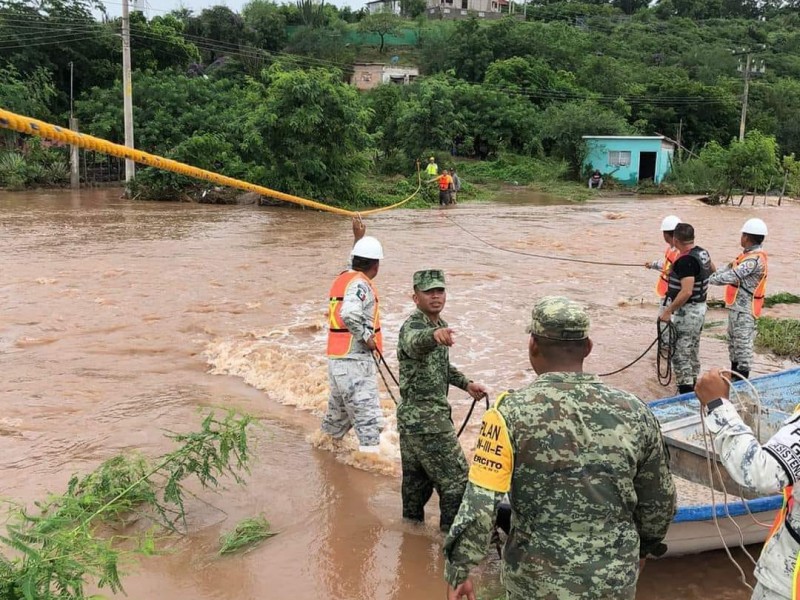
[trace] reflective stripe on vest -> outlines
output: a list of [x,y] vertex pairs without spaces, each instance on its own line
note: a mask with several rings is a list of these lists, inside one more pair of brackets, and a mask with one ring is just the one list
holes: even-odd
[[752,296],[751,309],[752,314],[757,317],[761,314],[764,302],[767,277],[767,254],[763,251],[754,251],[756,252],[743,253],[739,255],[733,263],[732,268],[736,268],[741,263],[750,258],[757,258],[763,264],[764,270],[762,276],[757,285],[754,291],[748,289],[738,283],[726,286],[724,298],[727,307],[734,305],[739,289],[743,289],[744,291]]
[[669,274],[675,261],[679,257],[680,253],[678,249],[673,247],[668,247],[665,252],[664,263],[656,285],[656,292],[661,299],[666,296],[668,288]]
[[345,293],[350,283],[357,279],[361,279],[367,283],[375,298],[376,305],[372,324],[376,345],[379,351],[383,352],[382,335],[380,324],[380,315],[378,295],[369,278],[359,271],[346,271],[339,275],[332,285],[329,294],[328,327],[327,356],[333,358],[340,358],[346,356],[350,353],[354,339],[341,316],[341,308]]
[[[679,255],[678,259],[686,254],[691,256],[697,261],[700,266],[701,271],[699,276],[695,278],[691,296],[687,302],[699,303],[705,301],[707,292],[709,286],[710,268],[710,258],[707,251],[699,247],[695,246],[689,252]],[[681,280],[675,275],[673,267],[669,275],[667,297],[672,300],[676,298],[681,289]]]
[[[793,494],[793,486],[785,486],[782,492],[783,500],[781,508],[776,515],[764,544],[765,547],[782,526],[786,527],[787,531],[795,542],[800,544],[800,538],[788,521],[794,503]],[[800,600],[800,552],[795,558],[791,584],[792,590],[791,600]]]

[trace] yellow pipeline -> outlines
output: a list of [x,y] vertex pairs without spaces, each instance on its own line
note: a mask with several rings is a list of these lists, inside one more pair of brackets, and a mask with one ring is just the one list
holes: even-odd
[[127,159],[152,167],[211,182],[220,185],[235,188],[299,205],[346,216],[366,215],[386,211],[400,206],[411,200],[418,192],[421,186],[421,178],[418,164],[418,187],[409,197],[393,205],[360,212],[343,209],[225,176],[176,161],[133,149],[98,138],[77,132],[28,117],[22,116],[0,108],[0,127],[31,135],[37,136]]

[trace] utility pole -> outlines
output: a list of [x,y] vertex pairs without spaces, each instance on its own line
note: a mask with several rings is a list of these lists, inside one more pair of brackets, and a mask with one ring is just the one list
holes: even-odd
[[[124,141],[127,148],[134,148],[132,96],[131,62],[130,51],[130,33],[129,10],[129,0],[122,0],[122,41],[123,63],[123,98],[124,120]],[[130,159],[126,159],[125,164],[125,176],[126,182],[132,181],[135,174],[135,165],[134,161]]]
[[[70,185],[71,189],[80,189],[80,175],[79,148],[75,145],[70,145]],[[73,79],[74,65],[71,60],[69,63],[70,69],[70,106],[69,129],[78,132],[78,120],[74,117],[73,106]]]
[[744,82],[744,89],[743,94],[739,133],[739,141],[744,141],[745,129],[749,92],[749,87],[751,76],[763,74],[765,70],[764,60],[760,60],[760,62],[753,60],[753,55],[758,51],[763,51],[767,46],[760,44],[753,48],[743,49],[739,52],[733,51],[733,55],[746,55],[744,67],[740,61],[738,71],[743,74]]

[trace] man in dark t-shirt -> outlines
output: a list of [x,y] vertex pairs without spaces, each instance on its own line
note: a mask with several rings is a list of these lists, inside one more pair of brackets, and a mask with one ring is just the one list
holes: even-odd
[[664,303],[665,308],[659,318],[665,322],[672,322],[675,331],[676,341],[672,362],[679,393],[693,392],[695,382],[700,371],[699,352],[699,344],[707,308],[706,298],[712,266],[709,252],[694,244],[694,228],[686,223],[681,223],[676,226],[673,236],[675,247],[681,252],[669,275],[668,288]]

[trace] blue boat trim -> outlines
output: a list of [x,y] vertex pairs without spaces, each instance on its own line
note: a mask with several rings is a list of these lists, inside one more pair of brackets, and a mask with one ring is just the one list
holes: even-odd
[[[736,517],[745,515],[749,512],[755,514],[768,512],[780,509],[783,500],[782,496],[778,494],[745,501],[739,500],[726,505],[719,503],[715,505],[709,504],[679,507],[673,520],[674,523],[708,521],[713,519],[716,512],[717,518]],[[760,389],[781,388],[774,384],[778,381],[785,380],[796,381],[800,376],[800,369],[795,368],[754,378],[752,382]],[[647,403],[651,409],[665,408],[675,404],[683,404],[694,405],[698,411],[700,407],[693,392],[653,401]],[[739,381],[733,385],[738,390],[744,390],[748,386],[743,382]],[[720,502],[723,496],[719,493]]]
[[755,514],[777,510],[782,506],[782,495],[773,495],[747,501],[747,507],[744,501],[728,502],[727,507],[723,504],[711,505],[712,504],[679,507],[673,521],[675,523],[713,520],[715,508],[717,518],[735,517],[748,514],[748,507],[750,512]]

